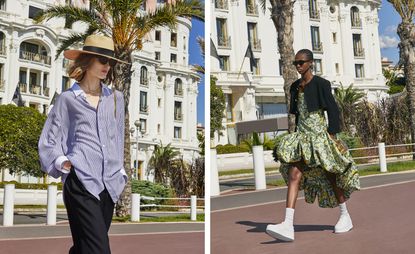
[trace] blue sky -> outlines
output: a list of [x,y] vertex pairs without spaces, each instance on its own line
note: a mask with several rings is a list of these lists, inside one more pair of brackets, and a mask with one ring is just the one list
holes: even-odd
[[381,48],[381,57],[387,57],[390,61],[391,59],[395,65],[399,59],[399,51],[397,46],[400,41],[399,37],[396,32],[397,26],[401,23],[401,19],[399,15],[390,3],[385,0],[382,0],[382,4],[381,8],[379,12],[379,36]]
[[[204,37],[204,22],[193,19],[192,22],[192,28],[190,33],[189,44],[189,64],[193,65],[198,64],[204,66],[204,60],[200,53],[200,49],[196,39],[199,36]],[[205,91],[204,78],[202,75],[198,89],[199,93],[197,99],[197,122],[202,124],[204,127],[205,108],[204,99]]]

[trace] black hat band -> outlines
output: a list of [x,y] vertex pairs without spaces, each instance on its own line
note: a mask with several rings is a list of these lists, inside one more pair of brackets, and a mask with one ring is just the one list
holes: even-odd
[[93,46],[84,46],[83,49],[84,51],[88,51],[104,55],[111,57],[114,57],[114,51],[112,50],[107,49]]

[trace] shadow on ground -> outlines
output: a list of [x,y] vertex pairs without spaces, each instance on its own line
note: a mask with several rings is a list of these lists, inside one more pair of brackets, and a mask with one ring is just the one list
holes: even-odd
[[[249,221],[239,221],[235,223],[238,224],[251,227],[252,228],[247,229],[247,232],[252,233],[264,233],[265,235],[267,225],[272,224],[272,223],[257,222]],[[294,228],[295,232],[302,232],[319,231],[323,231],[327,230],[332,231],[334,230],[334,226],[330,225],[294,225]],[[263,242],[260,244],[286,243],[286,242],[279,240],[276,239],[268,242]]]

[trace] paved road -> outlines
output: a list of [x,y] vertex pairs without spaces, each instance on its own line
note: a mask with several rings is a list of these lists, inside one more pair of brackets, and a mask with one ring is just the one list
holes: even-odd
[[[14,217],[14,225],[27,224],[46,224],[47,219],[46,216],[46,212],[40,212],[36,211],[38,212],[15,212]],[[141,212],[140,217],[143,218],[151,218],[171,216],[181,215],[185,215],[185,214],[189,215],[189,213],[169,212],[165,213],[161,213],[151,212],[152,213],[145,212]],[[57,214],[57,223],[62,223],[68,220],[67,218],[67,214],[66,212],[62,212]],[[0,215],[0,222],[3,221],[3,215],[1,210]]]
[[[119,254],[146,253],[157,254],[161,253],[178,254],[189,253],[202,254],[204,251],[204,223],[192,223],[163,223],[127,224],[115,223],[111,226],[110,233],[110,238],[112,253]],[[72,244],[69,227],[65,224],[56,226],[22,225],[10,227],[0,227],[0,253],[15,254],[57,254],[66,253]]]
[[302,199],[298,200],[296,209],[295,222],[296,240],[292,243],[287,243],[275,240],[265,233],[266,224],[281,222],[284,217],[286,188],[282,188],[264,191],[230,195],[212,198],[211,205],[212,209],[211,220],[211,247],[212,253],[234,254],[281,253],[288,254],[292,253],[323,254],[327,253],[346,254],[354,253],[361,254],[389,254],[393,253],[405,254],[414,253],[415,245],[414,237],[415,233],[415,222],[414,217],[415,201],[413,195],[415,188],[415,172],[366,177],[362,178],[362,190],[353,194],[351,200],[348,201],[348,208],[353,220],[355,228],[350,232],[343,234],[334,234],[333,231],[339,212],[338,208],[332,209],[322,209],[315,204],[309,205]]

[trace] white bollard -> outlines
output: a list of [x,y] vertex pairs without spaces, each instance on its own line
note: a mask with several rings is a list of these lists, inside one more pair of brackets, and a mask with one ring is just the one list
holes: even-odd
[[385,143],[378,143],[379,158],[380,172],[387,172],[386,152],[385,149]]
[[134,193],[133,192],[131,200],[132,204],[131,213],[131,221],[135,222],[139,222],[140,220],[140,194]]
[[196,221],[197,219],[197,197],[194,195],[192,195],[191,198],[191,219],[192,221]]
[[57,185],[48,185],[47,191],[48,189],[47,196],[47,225],[56,225],[57,209]]
[[255,184],[256,190],[261,190],[266,189],[266,178],[265,174],[264,157],[263,148],[262,144],[257,146],[253,146],[252,148],[253,152],[253,162],[254,168]]
[[14,212],[14,195],[15,185],[13,184],[5,184],[4,188],[3,213],[3,226],[13,226]]
[[217,153],[216,149],[212,149],[214,148],[210,149],[210,178],[211,196],[216,196],[220,195],[219,178],[217,164]]

